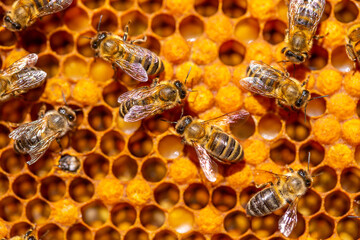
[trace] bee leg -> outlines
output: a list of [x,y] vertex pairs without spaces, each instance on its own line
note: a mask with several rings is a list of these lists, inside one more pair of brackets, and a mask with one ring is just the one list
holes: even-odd
[[294,171],[290,166],[289,169],[292,174]]
[[43,104],[42,105],[40,108],[38,115],[39,118],[43,118],[45,114],[46,110],[46,106],[47,105]]
[[124,32],[123,41],[126,42],[128,38],[129,26],[130,22],[129,20],[128,24],[125,25]]
[[313,37],[315,40],[318,40],[323,38],[327,36],[328,34],[329,36],[329,32],[328,32],[324,35],[317,35]]
[[60,155],[63,151],[63,148],[61,144],[60,138],[56,138],[56,141],[60,148]]
[[259,184],[255,184],[256,188],[263,188],[267,186],[267,185],[274,186],[273,182],[266,182],[268,183]]
[[152,83],[150,87],[153,87],[157,86],[158,82],[159,82],[159,78],[155,78]]
[[132,40],[131,39],[130,44],[138,43],[142,43],[147,41],[147,36],[145,35],[142,39],[138,39]]
[[27,231],[24,237],[27,238],[33,231],[33,229],[31,229]]
[[289,109],[281,103],[281,102],[278,98],[277,103],[278,105],[286,111],[289,112]]

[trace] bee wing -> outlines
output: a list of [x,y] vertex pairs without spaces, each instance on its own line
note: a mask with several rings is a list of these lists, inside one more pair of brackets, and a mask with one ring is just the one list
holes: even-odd
[[31,89],[35,88],[42,84],[47,75],[45,71],[39,70],[27,70],[29,71],[24,71],[18,74],[17,79],[16,81],[12,82],[12,83],[8,89],[3,93],[3,95],[10,94],[16,91]]
[[18,60],[11,65],[3,71],[2,70],[1,75],[6,76],[11,76],[16,73],[20,72],[22,70],[26,67],[31,67],[35,65],[38,59],[38,58],[37,54],[33,53],[32,53]]
[[199,144],[195,142],[193,142],[193,145],[196,151],[197,156],[199,160],[200,165],[207,179],[211,182],[215,182],[216,180],[216,176],[218,172],[218,167],[216,162],[210,157],[205,148],[204,148]]
[[231,112],[215,118],[204,121],[203,120],[202,124],[208,123],[206,124],[210,123],[213,125],[224,125],[238,122],[238,121],[242,120],[245,122],[248,118],[250,116],[249,112],[248,112],[244,110],[239,110],[237,111]]
[[139,63],[131,63],[123,59],[120,59],[116,61],[116,64],[125,72],[130,76],[136,80],[142,82],[146,82],[148,81],[148,77],[146,72],[142,65]]
[[157,92],[158,90],[158,88],[156,87],[150,88],[146,86],[145,87],[141,87],[124,93],[118,97],[118,103],[127,102],[125,101],[141,99],[151,96]]
[[37,16],[38,17],[40,17],[58,12],[63,10],[67,8],[71,5],[73,0],[49,0],[48,3],[39,8],[39,12]]
[[280,218],[278,225],[278,227],[280,231],[284,236],[288,237],[291,233],[297,222],[297,211],[298,197],[296,197],[291,203],[288,208],[284,215]]
[[151,116],[159,113],[164,111],[166,109],[174,103],[169,103],[167,104],[156,104],[140,105],[136,105],[132,107],[124,117],[124,121],[127,122],[135,122],[143,119],[149,116]]
[[270,87],[264,84],[264,82],[260,79],[256,77],[247,77],[240,80],[240,85],[249,91],[253,92],[254,93],[259,94],[263,96],[277,98],[277,95],[272,92]]

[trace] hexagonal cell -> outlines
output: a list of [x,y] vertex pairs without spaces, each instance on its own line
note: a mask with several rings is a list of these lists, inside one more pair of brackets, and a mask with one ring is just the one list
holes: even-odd
[[311,126],[309,121],[307,121],[305,122],[304,116],[301,112],[300,114],[298,114],[297,118],[289,118],[286,122],[286,133],[292,140],[299,141],[303,141],[310,135],[311,131]]
[[109,128],[112,124],[113,116],[112,118],[112,113],[107,107],[103,106],[95,106],[97,107],[93,107],[89,113],[88,117],[88,121],[90,125],[94,130],[99,131],[103,131]]
[[193,213],[186,209],[182,207],[178,207],[178,208],[173,209],[169,212],[168,219],[169,226],[174,229],[179,233],[186,233],[192,230],[193,228],[194,222],[194,218]]
[[225,234],[219,233],[221,234],[216,234],[212,236],[211,240],[232,240],[232,238]]
[[94,33],[89,31],[90,32],[87,32],[80,34],[76,40],[76,49],[78,53],[85,57],[93,57],[95,56],[95,52],[93,50],[90,45],[91,38],[94,37]]
[[235,190],[230,187],[226,186],[220,186],[213,191],[211,201],[214,206],[219,210],[225,212],[230,210],[235,207],[237,201],[236,194]]
[[321,47],[317,45],[314,45],[312,48],[311,52],[311,56],[307,62],[305,62],[305,65],[312,70],[319,70],[323,68],[327,65],[328,61],[328,51],[324,48]]
[[12,188],[15,194],[19,197],[23,199],[28,199],[32,197],[36,194],[37,190],[37,186],[38,184],[36,180],[30,175],[29,174],[25,174],[17,177],[16,178],[14,181],[13,179]]
[[224,219],[224,227],[227,232],[233,237],[238,237],[245,233],[250,227],[250,222],[245,213],[239,211],[235,211],[226,215]]
[[73,79],[78,79],[86,77],[88,74],[88,66],[87,64],[83,59],[78,56],[74,55],[74,56],[67,57],[64,61],[63,66],[63,73],[64,73],[66,77]]
[[334,12],[335,18],[339,21],[343,23],[348,23],[354,21],[357,17],[359,13],[359,11],[356,5],[356,4],[351,1],[345,0],[342,1],[337,3],[334,8]]
[[82,177],[78,177],[73,179],[70,183],[69,188],[69,194],[71,198],[75,201],[80,203],[89,201],[93,196],[95,191],[95,188],[93,183],[87,179]]
[[219,51],[219,57],[222,63],[226,64],[224,65],[235,66],[241,64],[244,58],[246,52],[246,48],[243,45],[238,42],[234,40],[230,40],[226,42],[225,42],[220,46]]
[[29,52],[34,53],[39,53],[45,51],[46,47],[46,43],[47,41],[46,36],[42,33],[36,30],[26,30],[21,32],[20,33],[21,37],[19,41],[21,42],[21,46],[26,50]]
[[7,176],[1,172],[0,173],[0,195],[4,195],[9,189],[9,180]]
[[245,0],[224,0],[222,6],[222,10],[225,15],[231,18],[236,18],[240,17],[246,13],[247,7],[247,1]]
[[62,240],[64,237],[64,232],[58,225],[54,224],[50,223],[52,224],[47,224],[38,229],[38,236],[42,237],[41,238],[41,240]]
[[245,140],[252,136],[255,132],[255,124],[254,119],[250,116],[245,122],[243,121],[239,121],[230,125],[230,130],[234,137],[241,140]]
[[107,175],[109,171],[109,160],[102,156],[103,155],[97,154],[96,153],[87,156],[83,163],[83,166],[85,174],[91,178],[91,179],[98,180],[102,179],[107,176]]
[[135,223],[137,215],[136,211],[134,207],[128,203],[119,203],[112,208],[111,213],[111,220],[114,225],[121,230],[126,230]]
[[340,179],[341,186],[346,192],[351,193],[356,193],[360,191],[360,169],[355,167],[351,167],[351,168],[344,169],[341,174]]
[[349,211],[350,207],[350,200],[348,196],[344,193],[340,191],[335,191],[325,197],[324,204],[326,212],[331,215],[337,217],[341,216],[345,214]]
[[143,240],[150,240],[150,239],[147,232],[140,228],[135,228],[133,229],[132,229],[125,234],[124,240],[136,240],[134,239]]
[[252,217],[251,220],[251,230],[258,236],[262,238],[268,237],[269,236],[275,233],[278,229],[278,224],[273,224],[278,222],[280,217],[274,214],[270,214],[262,217]]
[[121,134],[115,131],[109,131],[111,132],[107,132],[102,138],[100,143],[100,147],[103,153],[107,155],[108,156],[115,156],[122,152],[125,146],[125,142]]
[[165,214],[161,209],[154,205],[149,205],[151,206],[145,206],[140,212],[140,221],[142,225],[146,228],[151,231],[153,231],[159,228],[164,224],[165,220],[166,219]]
[[184,145],[181,138],[177,136],[173,135],[167,135],[160,140],[158,144],[158,150],[161,156],[162,155],[164,158],[169,159],[174,159],[180,156],[183,151]]
[[153,13],[161,9],[163,2],[162,0],[139,0],[138,3],[139,6],[144,12],[149,13]]
[[196,12],[205,17],[208,17],[213,15],[218,11],[219,5],[219,1],[217,0],[195,0],[194,7]]
[[92,227],[99,227],[106,223],[107,220],[109,216],[109,213],[106,207],[101,201],[97,200],[95,201],[87,204],[81,208],[81,216],[84,222],[88,225]]
[[171,35],[175,32],[176,26],[176,21],[174,17],[168,14],[160,14],[153,17],[151,23],[151,28],[154,33],[161,37],[167,37]]
[[5,197],[0,200],[0,217],[4,220],[9,222],[18,221],[22,214],[23,205],[19,200],[12,196],[7,196],[9,197]]
[[313,93],[311,95],[311,99],[313,99],[308,104],[306,108],[306,112],[307,116],[312,117],[318,117],[324,114],[326,110],[326,100],[321,96],[317,94]]
[[269,43],[273,45],[279,44],[280,42],[284,41],[285,35],[285,30],[287,29],[287,25],[282,21],[277,19],[273,20],[271,20],[266,22],[263,31],[263,36],[265,40]]
[[271,140],[275,138],[279,135],[280,132],[282,127],[282,123],[278,115],[277,115],[270,113],[265,115],[260,119],[260,120],[258,124],[258,130],[260,134],[263,138],[267,140]]
[[251,234],[245,236],[241,238],[239,239],[241,240],[258,240],[260,239],[255,236]]
[[13,149],[9,149],[3,152],[0,158],[0,167],[6,172],[10,174],[14,174],[20,172],[23,168],[25,164],[25,156],[21,154],[16,153]]
[[307,165],[308,161],[308,155],[310,152],[310,167],[313,167],[319,165],[324,159],[325,154],[325,150],[323,146],[319,143],[313,140],[311,140],[306,143],[302,145],[301,146],[299,150],[299,156],[300,162],[306,165]]
[[140,46],[148,49],[154,53],[158,55],[160,54],[161,46],[161,45],[158,39],[154,37],[150,36],[147,36],[147,38],[146,42],[142,42],[138,44]]
[[149,154],[152,150],[153,146],[153,142],[151,137],[147,135],[144,131],[136,131],[130,138],[128,144],[129,151],[136,157],[140,157],[140,158],[144,157]]
[[[103,31],[114,32],[118,29],[118,25],[117,16],[111,11],[107,10],[103,10],[99,12],[98,12],[93,15],[91,23],[93,28],[98,31]],[[99,25],[100,17],[102,17],[101,24],[100,22],[100,27],[98,30]]]
[[30,171],[31,172],[38,177],[44,177],[48,175],[50,171],[54,168],[54,157],[52,153],[46,152],[42,158],[38,161],[31,165],[27,165],[27,166]]
[[304,196],[303,196],[299,199],[298,210],[301,214],[305,216],[309,216],[314,214],[318,212],[320,210],[321,206],[322,199],[321,198],[316,192],[311,189],[309,189],[305,194]]
[[17,40],[15,33],[4,28],[0,30],[0,46],[3,46],[8,47],[14,45],[16,45],[15,44]]
[[65,11],[65,16],[64,14],[63,20],[67,27],[71,30],[79,32],[84,30],[88,28],[89,22],[89,17],[86,11],[83,9],[79,7],[75,6],[70,8]]
[[121,156],[119,159],[115,160],[113,164],[112,171],[115,177],[122,181],[128,181],[132,179],[136,176],[138,170],[138,166],[136,160],[135,160],[130,157],[125,155],[126,156]]
[[325,214],[320,214],[310,219],[309,223],[309,232],[311,236],[311,237],[319,239],[324,239],[328,238],[333,234],[335,225],[333,219],[328,216]]
[[186,205],[192,209],[197,210],[204,208],[208,204],[210,196],[209,193],[208,189],[202,184],[198,183],[194,183],[190,185],[189,186],[184,192],[183,198]]
[[126,87],[121,84],[121,83],[117,81],[113,81],[108,85],[104,87],[102,93],[104,101],[110,106],[110,107],[115,108],[119,107],[119,103],[117,101],[118,97],[122,94],[128,91]]
[[129,26],[129,36],[137,36],[143,33],[144,33],[148,26],[148,21],[147,17],[140,12],[138,11],[131,11],[121,16],[121,28],[124,29],[126,24],[130,21],[131,21],[131,24]]
[[95,146],[97,141],[96,136],[94,133],[88,130],[84,129],[81,129],[76,131],[76,134],[74,134],[71,140],[71,145],[77,152],[82,153],[88,152],[92,150]]
[[47,200],[53,202],[57,201],[63,198],[66,192],[66,185],[64,181],[59,177],[55,176],[50,176],[41,180],[40,191],[41,195]]
[[181,35],[188,41],[194,41],[202,35],[204,31],[204,24],[202,20],[198,17],[194,15],[190,15],[182,19],[179,25],[179,30]]
[[338,222],[337,227],[337,233],[341,239],[359,239],[360,237],[360,232],[359,228],[360,220],[358,219],[351,218],[345,217]]
[[41,29],[41,31],[47,33],[47,34],[62,26],[63,26],[62,16],[59,14],[49,14],[51,15],[43,16],[42,16],[40,21],[35,22],[37,29]]
[[154,196],[155,200],[162,208],[169,209],[176,205],[178,202],[180,198],[180,191],[178,188],[175,184],[169,183],[164,182],[155,188],[154,192]]
[[13,99],[7,102],[7,104],[0,105],[0,119],[4,121],[18,123],[20,123],[24,121],[29,107],[25,102],[19,99]]
[[321,192],[327,192],[331,190],[336,186],[337,180],[337,176],[336,171],[332,168],[327,166],[323,166],[314,171],[312,174],[314,176],[313,188],[318,191]]
[[10,235],[12,238],[16,236],[22,236],[32,227],[29,223],[20,221],[22,222],[20,222],[14,223],[9,232],[10,232]]
[[150,182],[158,182],[162,180],[165,177],[167,170],[165,163],[160,159],[158,158],[152,158],[145,161],[142,166],[141,171],[144,178],[145,179]]
[[26,208],[26,217],[32,222],[38,224],[46,223],[50,215],[51,211],[50,205],[45,201],[41,199],[37,198],[36,198],[27,203]]
[[176,234],[169,230],[165,229],[166,230],[161,230],[160,232],[156,233],[153,239],[154,240],[178,240],[177,236],[176,235]]
[[271,160],[275,162],[276,164],[284,166],[289,164],[293,162],[295,160],[296,152],[295,145],[286,139],[280,139],[270,144],[270,156]]
[[70,53],[73,50],[74,46],[74,41],[73,37],[69,32],[65,31],[57,31],[50,36],[50,45],[51,49],[57,53],[57,54],[62,55]]
[[47,78],[51,78],[55,76],[59,73],[59,61],[54,55],[50,54],[44,54],[46,55],[41,55],[38,60],[37,65],[38,67],[47,73]]
[[322,17],[320,21],[322,22],[328,19],[331,13],[332,9],[331,3],[327,1],[326,2],[325,7]]
[[344,45],[340,46],[339,46],[332,50],[331,57],[331,64],[338,70],[342,72],[350,72],[353,68],[354,64],[353,63],[349,58],[346,53],[346,50]]
[[82,2],[87,8],[91,9],[95,9],[99,8],[104,5],[105,1],[106,0],[82,0]]
[[156,115],[150,118],[143,120],[143,123],[144,127],[155,135],[160,135],[160,134],[165,132],[170,127],[170,123],[164,121],[161,119],[167,119],[165,118],[164,118],[163,114],[161,115]]
[[66,239],[69,240],[80,240],[78,239],[87,240],[92,240],[92,234],[90,230],[82,224],[80,223],[76,223],[78,224],[74,224],[70,227],[69,228],[66,234]]
[[103,240],[107,239],[116,240],[121,240],[120,233],[118,232],[113,228],[109,226],[107,226],[97,231],[95,235],[95,240]]

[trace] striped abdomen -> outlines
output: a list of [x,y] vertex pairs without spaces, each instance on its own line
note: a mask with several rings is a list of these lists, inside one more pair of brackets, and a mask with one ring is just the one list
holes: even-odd
[[349,32],[348,37],[357,55],[359,55],[360,53],[360,25],[357,25],[350,28],[348,32]]
[[254,63],[256,64],[252,64],[247,68],[246,75],[248,77],[253,77],[259,79],[259,80],[264,83],[262,84],[267,87],[263,88],[261,86],[261,89],[265,89],[270,92],[277,88],[280,82],[280,78],[281,80],[284,76],[282,75],[284,74],[279,71],[270,67],[265,67],[259,64]]
[[322,16],[324,9],[324,1],[322,0],[313,0],[311,1],[305,2],[301,5],[298,8],[298,12],[294,18],[294,23],[298,28],[303,29],[309,29],[309,30],[314,28],[318,21]]
[[242,160],[243,158],[243,151],[242,147],[234,138],[223,132],[219,131],[215,131],[215,132],[211,134],[205,148],[211,155],[220,161],[224,162],[225,163],[234,163]]
[[36,145],[42,140],[40,135],[28,134],[24,134],[21,138],[17,139],[14,143],[14,150],[20,153],[25,154],[31,151],[32,148]]
[[156,100],[157,96],[153,96],[138,100],[130,100],[123,102],[120,103],[119,109],[119,113],[120,117],[124,118],[127,113],[129,112],[132,107],[136,105],[145,106],[151,104],[153,104]]
[[246,211],[248,215],[255,216],[263,216],[271,213],[282,207],[286,204],[286,201],[281,201],[274,187],[269,187],[259,192],[252,197],[249,201],[246,207]]

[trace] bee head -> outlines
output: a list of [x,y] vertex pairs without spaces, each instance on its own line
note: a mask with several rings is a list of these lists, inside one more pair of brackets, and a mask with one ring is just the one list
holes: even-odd
[[310,96],[310,92],[307,90],[303,90],[300,97],[296,100],[295,105],[296,108],[300,108],[306,104],[309,100]]
[[4,22],[7,29],[8,27],[8,29],[13,31],[17,31],[21,30],[22,27],[21,26],[19,23],[13,21],[9,15],[5,15],[4,18]]
[[29,240],[35,240],[37,239],[33,236],[30,236],[26,239]]
[[184,99],[185,98],[187,93],[187,89],[186,89],[184,84],[181,81],[177,80],[174,83],[174,85],[177,89],[179,93],[180,99]]
[[175,127],[176,132],[181,135],[183,134],[187,126],[192,123],[193,120],[191,116],[186,116],[182,118],[181,118],[177,123]]
[[107,37],[107,33],[105,32],[99,32],[92,40],[90,43],[92,48],[95,50],[97,50],[99,47],[102,41]]
[[305,61],[308,57],[308,53],[306,52],[299,52],[293,51],[290,49],[286,47],[284,47],[281,52],[284,53],[284,54],[288,61],[292,62],[296,64],[299,64],[305,62]]
[[311,177],[308,172],[302,169],[301,169],[297,171],[298,175],[302,178],[306,187],[309,188],[311,187],[313,181]]
[[66,106],[63,106],[58,109],[58,113],[65,117],[71,126],[73,126],[75,123],[76,119],[76,115],[74,111],[70,108]]

